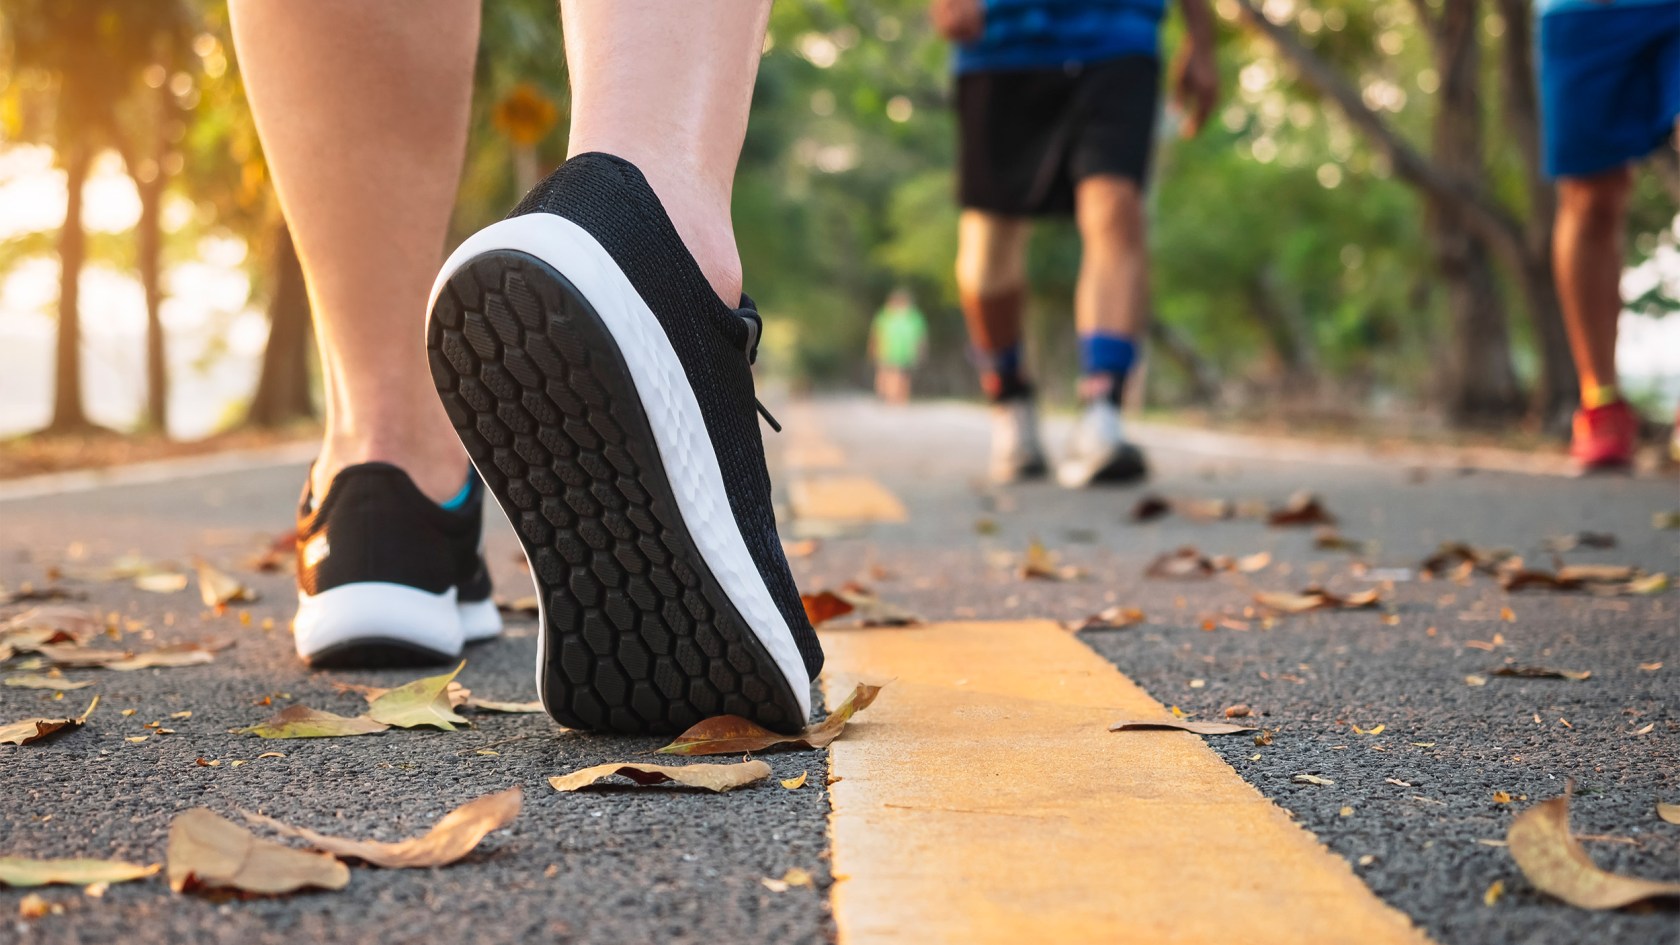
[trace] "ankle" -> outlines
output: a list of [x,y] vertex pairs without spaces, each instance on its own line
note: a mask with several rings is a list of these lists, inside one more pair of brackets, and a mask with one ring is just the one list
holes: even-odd
[[402,469],[422,493],[440,504],[459,494],[468,468],[466,455],[452,434],[447,439],[394,437],[362,438],[330,435],[324,442],[311,474],[311,490],[317,501],[324,496],[334,477],[345,468],[369,462],[385,462]]

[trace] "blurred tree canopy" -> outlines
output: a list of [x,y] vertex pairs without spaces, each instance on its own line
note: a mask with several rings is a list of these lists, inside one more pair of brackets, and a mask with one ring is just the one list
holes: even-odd
[[[1155,325],[1148,378],[1151,402],[1344,413],[1425,408],[1460,423],[1556,420],[1572,392],[1549,274],[1550,189],[1535,167],[1531,0],[1217,0],[1224,99],[1216,120],[1194,141],[1163,134],[1151,198]],[[868,318],[894,286],[910,287],[929,316],[935,358],[921,389],[963,394],[974,391],[955,294],[954,123],[950,108],[949,47],[932,33],[925,0],[780,0],[774,7],[735,193],[735,219],[748,285],[770,322],[766,348],[779,368],[820,386],[861,381]],[[8,140],[49,142],[68,169],[105,147],[121,152],[138,184],[188,199],[198,212],[162,237],[164,261],[181,258],[205,232],[243,237],[256,297],[267,305],[275,327],[250,421],[276,423],[310,411],[307,301],[246,107],[221,0],[0,0],[0,117]],[[564,158],[569,102],[561,36],[552,0],[497,0],[485,4],[469,153],[453,227],[457,239],[501,216],[540,174]],[[1072,358],[1071,301],[1079,247],[1069,224],[1039,225],[1031,251],[1033,355],[1045,377],[1068,376]],[[1658,157],[1636,191],[1630,263],[1674,238],[1673,153]],[[60,237],[23,236],[0,246],[0,276],[20,258],[63,251]],[[92,246],[143,271],[145,253]],[[1180,31],[1174,16],[1164,32],[1163,59],[1170,57]],[[73,288],[60,322],[74,347]],[[1675,307],[1660,295],[1637,300],[1646,312]]]

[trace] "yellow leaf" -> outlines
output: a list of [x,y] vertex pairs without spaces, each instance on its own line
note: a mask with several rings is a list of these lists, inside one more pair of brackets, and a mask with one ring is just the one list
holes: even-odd
[[350,718],[294,704],[263,723],[234,731],[235,734],[249,734],[264,738],[285,739],[352,736],[378,733],[390,728],[387,724],[362,716]]
[[1499,899],[1503,894],[1505,886],[1503,880],[1495,880],[1486,890],[1483,897],[1484,906],[1492,907]]
[[804,786],[808,778],[808,771],[802,771],[801,774],[794,778],[782,780],[780,783],[782,787],[788,790],[796,790]]
[[307,852],[260,839],[230,821],[205,808],[193,808],[177,816],[170,826],[167,854],[168,876],[171,888],[178,893],[230,889],[261,894],[277,894],[313,887],[333,890],[345,888],[350,878],[348,867],[329,854]]
[[386,725],[404,728],[429,726],[452,732],[458,725],[471,725],[470,721],[455,713],[448,686],[466,665],[465,660],[450,673],[419,679],[381,694],[369,703],[367,718]]
[[1659,803],[1656,806],[1657,813],[1660,819],[1673,824],[1680,824],[1680,804]]
[[731,764],[697,764],[678,766],[632,763],[610,763],[593,766],[567,775],[552,777],[548,781],[556,791],[570,792],[593,785],[606,778],[616,775],[624,776],[642,786],[670,782],[720,793],[770,777],[771,771],[769,765],[758,759]]
[[258,598],[256,592],[233,577],[217,569],[202,559],[194,558],[193,565],[197,573],[201,598],[205,606],[221,613],[230,602],[255,602]]
[[448,865],[467,855],[490,833],[510,823],[517,817],[522,805],[522,788],[516,787],[471,801],[446,814],[424,835],[397,842],[359,841],[327,836],[304,828],[291,826],[264,816],[242,811],[247,820],[265,825],[284,835],[304,840],[316,848],[338,856],[358,859],[386,868],[422,868]]
[[145,866],[121,861],[79,858],[35,860],[18,857],[0,857],[0,884],[15,887],[29,887],[53,884],[74,885],[86,885],[97,883],[125,882],[153,875],[161,869],[161,865]]
[[93,685],[93,681],[83,681],[71,680],[61,675],[21,674],[5,677],[4,684],[9,687],[66,691],[80,689]]

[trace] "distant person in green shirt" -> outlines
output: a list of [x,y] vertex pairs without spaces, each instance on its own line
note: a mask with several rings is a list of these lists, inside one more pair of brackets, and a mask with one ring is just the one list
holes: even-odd
[[886,403],[907,404],[911,393],[911,371],[921,363],[926,353],[927,329],[925,318],[916,306],[909,292],[903,288],[891,293],[882,309],[874,317],[868,350],[876,368],[876,392]]

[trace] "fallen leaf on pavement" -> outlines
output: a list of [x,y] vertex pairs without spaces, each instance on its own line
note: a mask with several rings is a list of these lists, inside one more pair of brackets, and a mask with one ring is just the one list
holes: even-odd
[[1320,587],[1312,586],[1299,593],[1283,593],[1265,592],[1257,593],[1254,598],[1258,604],[1276,612],[1286,614],[1297,614],[1322,609],[1361,609],[1373,607],[1381,602],[1380,590],[1374,588],[1342,596]]
[[15,887],[28,887],[57,884],[68,885],[88,885],[98,883],[121,883],[150,876],[161,870],[161,865],[142,865],[113,860],[77,858],[37,860],[18,857],[0,857],[0,885]]
[[1367,554],[1371,549],[1371,542],[1345,537],[1335,529],[1327,526],[1318,528],[1314,535],[1314,547],[1321,550],[1329,550],[1344,551],[1358,555]]
[[311,887],[335,890],[344,888],[350,882],[349,868],[330,854],[302,851],[260,838],[206,808],[192,808],[177,816],[170,826],[167,854],[167,873],[172,890],[179,892],[230,890],[273,895]]
[[1271,563],[1272,557],[1271,552],[1263,551],[1235,559],[1235,569],[1242,573],[1254,573],[1264,569]]
[[218,613],[224,612],[228,604],[236,602],[255,602],[258,598],[256,592],[232,576],[221,571],[202,559],[194,557],[193,565],[197,573],[201,598],[205,605]]
[[1223,711],[1226,718],[1235,718],[1248,717],[1252,715],[1252,710],[1249,705],[1240,703],[1229,706]]
[[516,702],[489,700],[470,698],[462,704],[465,708],[483,711],[507,714],[529,714],[545,712],[545,708],[540,701]]
[[1652,517],[1653,527],[1660,530],[1671,529],[1680,529],[1680,509],[1654,513]]
[[138,589],[154,593],[175,593],[185,590],[189,583],[189,578],[185,573],[166,571],[156,571],[136,576],[133,580],[133,585]]
[[296,552],[297,533],[292,529],[278,534],[259,552],[246,559],[243,565],[246,569],[262,573],[278,573],[292,566]]
[[1508,849],[1522,872],[1536,888],[1579,908],[1598,910],[1619,908],[1651,897],[1680,895],[1680,883],[1660,882],[1607,872],[1596,866],[1578,841],[1570,835],[1568,824],[1569,798],[1567,794],[1529,807],[1513,819],[1507,834]]
[[813,627],[818,627],[831,620],[851,613],[855,608],[837,592],[825,590],[809,594],[801,594],[801,602]]
[[517,787],[475,799],[453,810],[442,818],[424,835],[397,842],[359,841],[329,836],[304,828],[292,826],[262,815],[240,811],[247,820],[265,825],[286,836],[302,839],[317,849],[341,857],[358,859],[385,868],[424,868],[445,866],[466,856],[490,833],[511,823],[521,811],[522,789]]
[[1216,571],[1214,563],[1192,546],[1184,546],[1172,552],[1164,553],[1155,558],[1145,569],[1145,576],[1153,578],[1180,579],[1198,579],[1211,577]]
[[211,663],[214,659],[214,649],[198,643],[185,643],[139,653],[122,659],[106,661],[95,665],[115,671],[129,671],[148,668],[174,668]]
[[1031,579],[1055,581],[1063,581],[1078,580],[1084,576],[1083,570],[1071,565],[1059,565],[1056,554],[1050,551],[1039,541],[1033,540],[1029,544],[1018,572],[1021,579]]
[[1145,613],[1139,608],[1116,605],[1106,608],[1101,612],[1089,616],[1083,620],[1070,622],[1068,629],[1076,632],[1097,629],[1119,629],[1143,622],[1147,619]]
[[1172,509],[1171,503],[1156,494],[1149,494],[1140,498],[1131,509],[1129,516],[1130,520],[1137,523],[1149,522],[1166,516]]
[[1506,677],[1565,679],[1575,681],[1582,681],[1591,677],[1592,671],[1559,669],[1539,666],[1503,666],[1489,671],[1488,675]]
[[780,783],[783,788],[789,790],[797,790],[805,785],[808,778],[808,771],[802,771],[801,774],[794,778],[782,780]]
[[1666,822],[1674,824],[1680,824],[1680,804],[1671,804],[1659,802],[1656,806],[1656,810],[1659,818]]
[[20,674],[7,677],[3,681],[5,686],[19,688],[56,690],[65,691],[80,689],[93,685],[92,681],[71,680],[61,675],[43,674]]
[[1169,720],[1122,720],[1110,725],[1108,731],[1149,730],[1179,730],[1202,735],[1221,735],[1255,731],[1255,727],[1232,723],[1171,719]]
[[721,793],[767,778],[771,773],[771,766],[758,759],[731,764],[698,764],[679,766],[633,763],[610,763],[593,766],[567,775],[549,778],[549,783],[556,791],[569,792],[593,785],[606,778],[616,775],[627,777],[639,785],[650,785],[671,782]]
[[1336,782],[1330,779],[1304,773],[1294,775],[1292,780],[1296,782],[1324,786],[1334,785]]
[[452,732],[457,725],[471,725],[470,721],[453,712],[455,705],[448,690],[449,685],[466,665],[464,661],[451,672],[419,679],[385,692],[370,700],[367,716],[371,720],[391,726],[405,728],[429,726]]
[[1284,527],[1318,525],[1336,525],[1337,518],[1326,510],[1317,496],[1309,491],[1300,491],[1291,496],[1284,505],[1269,512],[1266,519],[1267,524],[1276,527]]
[[38,588],[26,582],[21,585],[17,591],[9,592],[0,591],[0,604],[7,604],[31,602],[46,602],[62,600],[85,600],[87,594],[67,589],[57,585]]
[[814,885],[814,878],[808,871],[798,867],[792,867],[780,879],[768,878],[761,879],[760,883],[772,892],[781,893],[795,887],[810,887]]
[[703,720],[678,736],[670,744],[658,749],[658,753],[692,755],[738,754],[761,751],[774,747],[801,749],[824,748],[841,734],[850,718],[873,702],[881,687],[860,683],[842,704],[821,721],[798,735],[783,735],[772,732],[744,718],[730,715]]
[[346,717],[294,704],[268,720],[250,727],[234,730],[234,734],[248,734],[270,739],[287,739],[354,736],[378,733],[386,730],[391,726],[364,716]]
[[66,729],[81,727],[99,703],[99,697],[95,696],[88,706],[79,717],[58,719],[40,718],[25,719],[17,722],[0,725],[0,744],[22,745],[37,742],[50,737]]
[[823,590],[810,595],[800,595],[814,626],[855,612],[862,627],[902,627],[919,625],[923,618],[896,605],[883,600],[867,587],[857,582],[848,582],[834,591]]
[[1616,547],[1618,543],[1617,537],[1612,533],[1582,531],[1570,534],[1546,537],[1541,544],[1544,549],[1553,553],[1559,554],[1579,548],[1604,549]]
[[[381,687],[335,681],[332,685],[341,692],[353,692],[363,696],[370,704],[379,698],[394,691],[395,687]],[[471,691],[457,681],[450,681],[446,689],[451,705],[457,707],[465,705],[473,700]]]
[[1463,564],[1488,573],[1494,573],[1500,564],[1514,557],[1510,549],[1481,549],[1462,542],[1446,542],[1420,564],[1419,572],[1426,577],[1439,576],[1454,566]]

